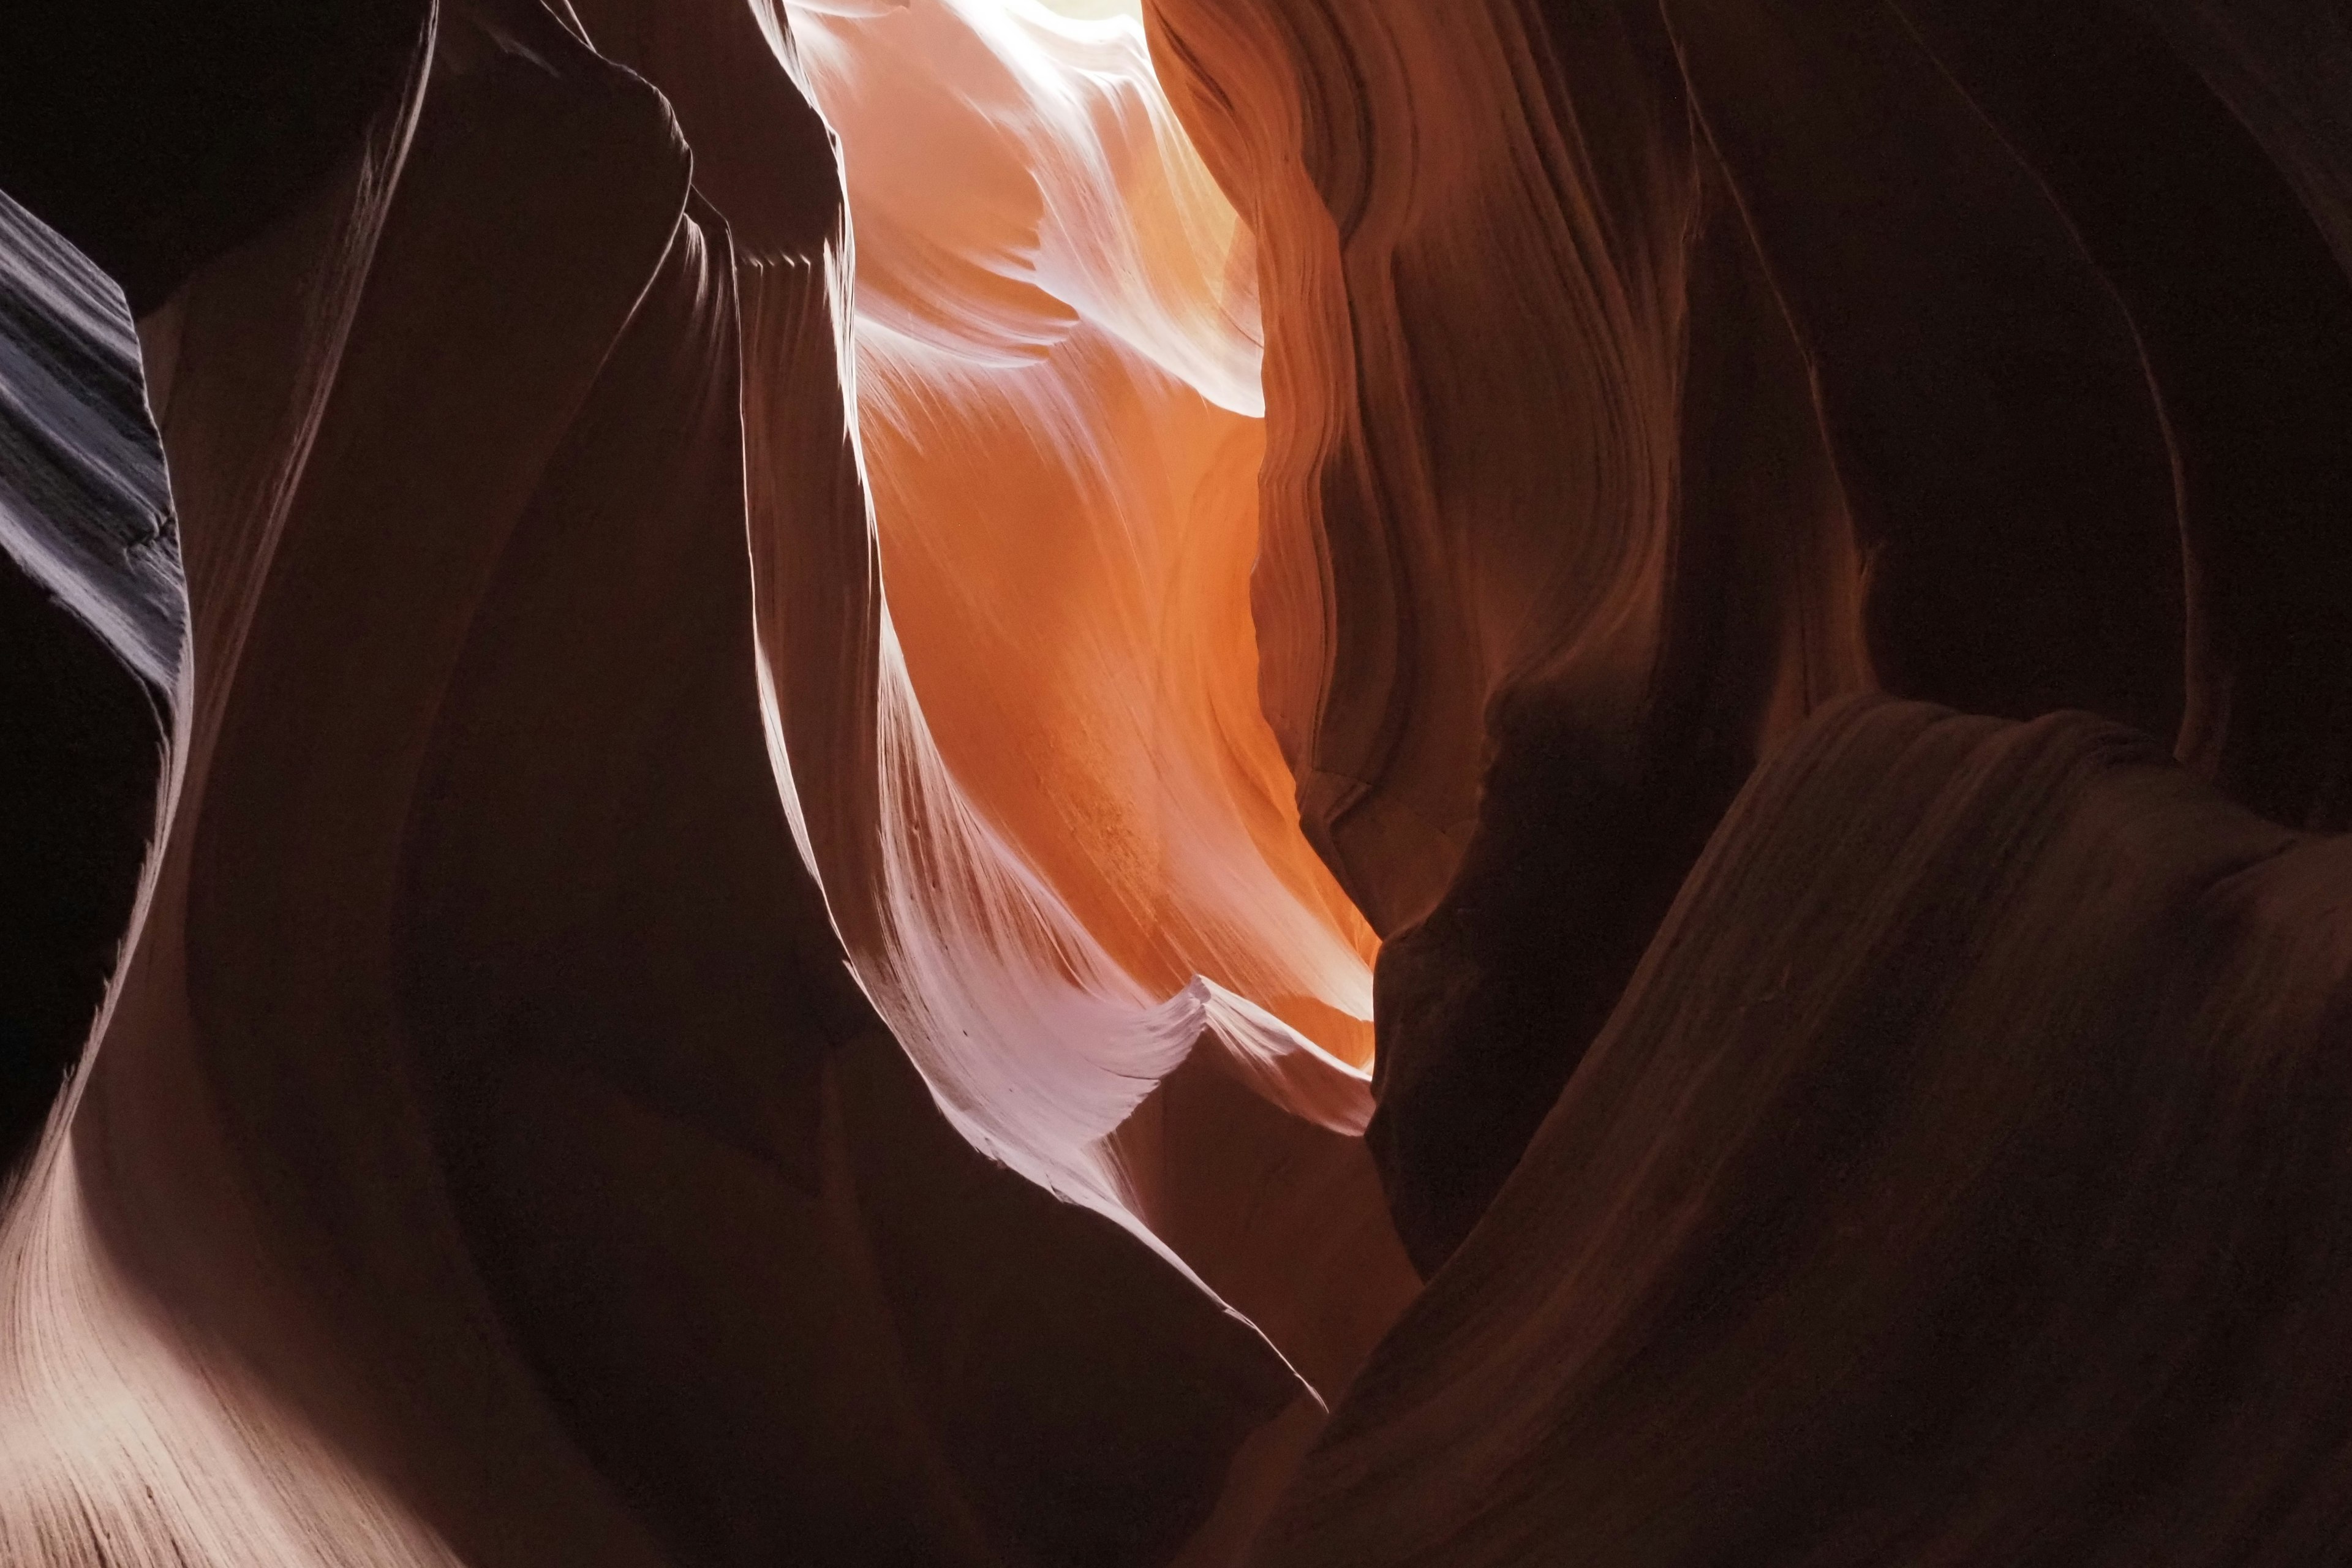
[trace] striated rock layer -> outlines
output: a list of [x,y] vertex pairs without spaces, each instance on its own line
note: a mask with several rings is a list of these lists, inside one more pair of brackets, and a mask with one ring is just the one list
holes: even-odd
[[184,634],[184,603],[162,452],[143,402],[134,328],[118,287],[53,229],[0,193],[0,819],[9,823],[0,846],[0,1173],[31,1152],[101,998],[131,909],[152,813],[166,723],[161,711]]
[[2347,842],[2296,834],[2231,805],[2141,735],[2075,712],[2022,724],[1866,700],[1832,708],[1781,750],[1742,795],[1678,898],[1627,993],[1489,1212],[1364,1369],[1281,1508],[1258,1560],[1270,1564],[1859,1563],[2324,1563],[2352,1546],[2352,1257],[2341,1240],[2352,1174],[2340,1129],[2352,1096]]
[[[792,88],[785,36],[756,29],[778,118],[751,121],[762,153],[817,167],[797,191],[735,186],[723,153],[706,192],[664,97],[532,4],[436,11],[356,159],[251,242],[208,262],[141,327],[185,546],[191,629],[163,823],[127,952],[66,1115],[8,1211],[0,1533],[10,1557],[50,1563],[1163,1562],[1208,1521],[1243,1440],[1312,1393],[1263,1334],[1225,1307],[1110,1190],[1081,1207],[989,1161],[958,1132],[844,960],[886,902],[874,883],[816,881],[844,812],[875,811],[883,782],[796,724],[821,698],[853,715],[882,615],[870,578],[835,584],[850,611],[830,662],[779,664],[775,587],[865,518],[833,337],[841,220],[827,139]],[[1360,1125],[1363,1088],[1262,1012],[1192,987],[1168,1070],[1211,1015],[1227,1019],[1238,1083]],[[1307,1307],[1284,1318],[1331,1387],[1412,1287],[1401,1268],[1328,1283],[1366,1305],[1330,1330]],[[614,35],[682,81],[746,39],[714,11],[709,37]],[[1381,1216],[1359,1144],[1336,1189]],[[1247,1248],[1253,1222],[1232,1213],[1202,1245]],[[1278,1110],[1271,1148],[1319,1131]]]
[[1695,136],[1664,29],[1640,6],[1604,7],[1557,41],[1530,7],[1357,5],[1295,14],[1253,4],[1180,1],[1154,7],[1159,52],[1205,152],[1260,237],[1269,408],[1265,544],[1255,578],[1266,707],[1297,771],[1307,828],[1385,936],[1379,991],[1379,1114],[1370,1132],[1402,1234],[1424,1271],[1435,1267],[1480,1211],[1575,1061],[1565,1042],[1596,1029],[1697,848],[1763,744],[1826,695],[1866,681],[1852,530],[1798,353],[1717,160]]
[[2327,252],[2344,209],[2325,172],[2343,142],[2341,25],[2277,23],[2254,7],[2102,7],[2078,16],[1962,0],[1800,5],[1741,0],[1586,5],[1495,0],[1435,13],[1381,0],[1154,0],[1154,42],[1177,104],[1259,239],[1270,416],[1257,604],[1266,708],[1297,769],[1307,830],[1380,930],[1378,1113],[1370,1136],[1407,1244],[1426,1273],[1469,1231],[1608,1013],[1704,838],[1757,757],[1823,698],[1866,686],[2012,719],[2080,707],[2158,734],[2242,802],[2289,825],[2335,827],[2338,705],[2346,275]]
[[16,1173],[0,1212],[0,1559],[43,1565],[840,1564],[2333,1563],[2352,1549],[2344,1154],[2347,418],[2352,383],[2352,33],[2331,7],[2244,0],[353,0],[221,8],[107,0],[1,41],[0,255],[0,795]]

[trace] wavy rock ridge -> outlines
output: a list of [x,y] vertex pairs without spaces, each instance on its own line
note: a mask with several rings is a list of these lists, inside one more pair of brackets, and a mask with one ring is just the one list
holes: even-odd
[[2352,31],[2332,9],[2254,0],[2111,0],[2063,13],[2002,0],[278,0],[230,9],[109,0],[0,45],[0,837],[8,858],[6,1148],[22,1152],[0,1217],[0,1559],[34,1564],[719,1564],[2330,1563],[2352,1552],[2352,1258],[2345,1252],[2347,420],[2352,395]]

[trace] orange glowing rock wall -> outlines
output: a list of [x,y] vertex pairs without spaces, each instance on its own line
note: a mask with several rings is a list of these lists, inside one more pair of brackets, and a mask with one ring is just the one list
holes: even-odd
[[[719,151],[701,182],[740,232],[750,523],[773,742],[800,837],[861,982],[959,1128],[982,1150],[1164,1247],[1142,1213],[1165,1204],[1114,1140],[1131,1111],[1199,1043],[1312,1127],[1359,1131],[1366,1119],[1370,935],[1294,826],[1286,773],[1255,703],[1246,572],[1255,543],[1255,390],[1247,243],[1157,92],[1135,16],[1077,20],[1032,6],[673,11],[596,2],[582,13],[597,39],[668,93],[689,139]],[[789,221],[764,171],[835,164],[836,133],[849,207],[818,187]],[[1367,1167],[1349,1199],[1376,1248],[1386,1227]],[[918,77],[943,89],[909,105],[899,89]],[[1213,1259],[1188,1254],[1181,1267],[1223,1277]],[[1298,1288],[1360,1294],[1341,1277]],[[1393,1310],[1397,1281],[1366,1289]]]
[[[1525,1563],[2327,1565],[2352,1543],[2351,943],[2342,838],[2352,795],[2352,27],[2291,0],[362,0],[242,11],[90,0],[46,57],[0,49],[0,181],[61,231],[0,258],[0,458],[131,475],[117,551],[18,567],[106,509],[0,472],[0,648],[79,649],[0,735],[41,738],[102,886],[58,922],[46,1045],[75,1070],[0,1211],[0,1560],[47,1568],[400,1568],[936,1563],[986,1568],[1517,1568]],[[98,1019],[76,1036],[93,923],[129,921]],[[146,864],[81,789],[158,795]],[[81,698],[115,745],[66,756]]]
[[1371,1132],[1406,1238],[1427,1268],[1466,1230],[1575,1060],[1558,1042],[1598,1028],[1680,879],[1758,752],[1825,697],[1867,683],[1857,548],[1808,382],[1720,164],[1693,127],[1664,28],[1644,7],[1598,7],[1556,34],[1535,6],[1276,5],[1247,0],[1166,0],[1151,8],[1157,57],[1202,146],[1259,237],[1269,406],[1264,550],[1255,577],[1265,708],[1294,763],[1305,827],[1390,942],[1381,960],[1381,1111]]
[[2144,5],[2145,16],[2056,19],[1985,0],[1804,6],[1735,0],[1601,6],[1499,0],[1436,11],[1379,0],[1155,0],[1150,19],[1172,99],[1259,240],[1270,426],[1257,607],[1267,711],[1297,768],[1304,826],[1386,940],[1378,968],[1380,1110],[1370,1133],[1408,1242],[1428,1269],[1469,1230],[1614,1002],[1706,836],[1759,756],[1826,696],[1867,687],[2018,719],[2077,706],[2177,740],[2182,757],[2281,821],[2337,824],[2338,606],[2345,480],[2336,409],[2347,395],[2344,274],[2328,258],[2316,60],[2332,60],[2327,23],[2295,32],[2262,6]]
[[[931,751],[882,609],[845,384],[846,235],[830,138],[795,85],[791,41],[775,12],[488,4],[425,12],[358,156],[246,245],[198,266],[141,325],[186,561],[191,629],[152,875],[83,1074],[6,1216],[0,1537],[13,1561],[110,1563],[1163,1561],[1215,1521],[1235,1454],[1270,1422],[1291,1433],[1320,1411],[1301,1366],[1333,1392],[1412,1289],[1359,1143],[1365,1079],[1235,994],[1179,979],[1166,996],[1127,976],[962,795]],[[1277,1171],[1303,1139],[1325,1173],[1296,1196],[1183,1179],[1211,1145]],[[1328,1279],[1265,1270],[1266,1223],[1355,1248]],[[1103,1142],[1204,1037],[1196,1091],[1154,1106],[1148,1148]],[[974,902],[925,903],[925,834],[945,820]],[[1288,1357],[1201,1279],[1262,1300]],[[1327,912],[1316,927],[1362,985],[1362,957]],[[1070,1090],[1038,1111],[1024,1067]],[[1138,1208],[1185,1228],[1183,1260]],[[1055,1057],[1085,1026],[1096,1055]]]
[[1070,19],[1041,7],[987,4],[802,19],[797,35],[815,100],[843,141],[847,196],[856,219],[857,406],[890,616],[924,719],[962,791],[1146,996],[1167,996],[1201,973],[1259,1001],[1360,1066],[1369,1058],[1370,934],[1295,828],[1287,773],[1257,707],[1247,581],[1257,546],[1256,479],[1262,445],[1253,256],[1247,236],[1192,153],[1159,91],[1133,18]]

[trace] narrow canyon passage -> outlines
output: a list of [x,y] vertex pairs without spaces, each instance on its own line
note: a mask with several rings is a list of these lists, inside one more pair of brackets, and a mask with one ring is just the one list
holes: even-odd
[[0,19],[0,1568],[2332,1568],[2352,1558],[2352,16],[2305,0],[37,0]]
[[1083,15],[992,0],[984,4],[795,11],[795,40],[814,100],[839,138],[855,258],[853,337],[857,433],[880,550],[882,843],[890,952],[867,981],[907,1000],[893,1020],[951,1102],[969,1107],[1025,1081],[1067,1113],[1062,1124],[990,1131],[1047,1146],[1101,1138],[1192,1044],[1205,994],[1240,1048],[1370,1065],[1371,934],[1298,831],[1290,775],[1260,710],[1250,596],[1262,436],[1254,249],[1160,92],[1135,7]]

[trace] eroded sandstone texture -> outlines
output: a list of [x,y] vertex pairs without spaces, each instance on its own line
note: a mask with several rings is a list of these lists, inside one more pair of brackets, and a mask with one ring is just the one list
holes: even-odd
[[1160,0],[1154,40],[1202,147],[1262,240],[1269,392],[1266,540],[1256,577],[1267,708],[1295,763],[1306,825],[1381,930],[1378,1157],[1408,1246],[1433,1268],[1472,1226],[1612,1006],[1688,866],[1759,753],[1829,695],[1866,686],[2005,718],[2081,708],[2145,729],[2245,805],[2290,826],[2341,826],[2344,491],[2347,281],[2329,238],[2341,237],[2347,32],[2341,14],[2220,4],[2049,9],[1936,0],[1849,4],[1471,5]]
[[0,18],[0,1562],[46,1568],[973,1564],[973,1568],[2338,1563],[2352,1550],[2352,18],[2320,0],[86,0]]

